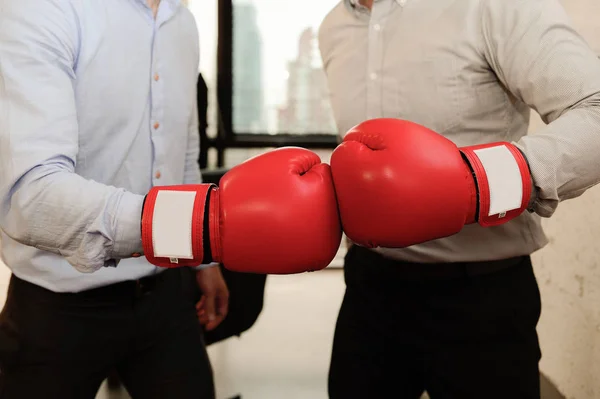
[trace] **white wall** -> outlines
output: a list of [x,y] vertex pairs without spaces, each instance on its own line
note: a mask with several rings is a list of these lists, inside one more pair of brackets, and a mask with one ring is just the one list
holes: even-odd
[[600,262],[600,247],[596,244],[600,239],[600,212],[597,208],[600,203],[600,189],[596,187],[578,199],[562,203],[554,217],[545,223],[547,233],[551,240],[551,244],[534,255],[533,259],[542,297],[543,306],[542,315],[538,329],[542,350],[541,370],[556,384],[559,390],[569,398],[586,399],[600,398],[600,270],[597,266]]
[[[541,370],[558,386],[559,390],[569,398],[586,399],[600,398],[600,208],[600,187],[595,187],[579,198],[561,203],[554,217],[543,221],[551,243],[533,256],[536,273],[541,290],[543,306],[541,320],[538,328],[542,350]],[[600,56],[600,0],[561,0],[575,26]],[[532,129],[539,127],[542,123],[536,119],[532,124]]]

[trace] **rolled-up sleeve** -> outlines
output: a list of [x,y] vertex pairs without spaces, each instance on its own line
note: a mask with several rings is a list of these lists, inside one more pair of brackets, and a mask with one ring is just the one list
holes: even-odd
[[85,179],[74,172],[79,147],[77,113],[73,87],[76,78],[74,67],[78,55],[79,29],[77,17],[69,1],[50,0],[41,2],[30,0],[2,1],[3,7],[0,11],[0,226],[8,236],[20,243],[62,255],[80,272],[92,272],[141,250],[140,221],[143,197],[121,189]]
[[530,0],[526,1],[508,0],[487,0],[482,6],[483,35],[485,42],[485,55],[492,68],[511,94],[538,112],[546,124],[540,131],[524,137],[516,143],[527,157],[537,191],[537,198],[533,206],[534,211],[544,217],[550,217],[561,201],[579,196],[589,188],[600,182],[600,79],[600,61],[582,37],[573,29],[564,9],[557,0]]

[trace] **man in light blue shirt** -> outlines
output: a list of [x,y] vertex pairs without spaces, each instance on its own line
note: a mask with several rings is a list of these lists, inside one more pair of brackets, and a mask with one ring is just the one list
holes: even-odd
[[[214,396],[210,369],[195,308],[195,289],[191,269],[160,270],[141,256],[140,219],[145,193],[154,185],[198,184],[201,180],[198,164],[199,139],[195,89],[198,72],[198,34],[192,14],[176,0],[45,0],[0,0],[0,205],[1,257],[13,273],[7,301],[0,322],[0,335],[14,343],[14,349],[0,353],[4,387],[10,397],[93,397],[99,385],[111,368],[117,368],[132,396],[151,397],[203,398]],[[215,328],[227,310],[227,291],[218,267],[200,266],[195,279],[205,294],[203,316],[208,328]]]

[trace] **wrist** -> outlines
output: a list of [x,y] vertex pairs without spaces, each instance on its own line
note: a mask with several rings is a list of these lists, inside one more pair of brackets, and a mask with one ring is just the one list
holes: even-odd
[[139,216],[141,212],[143,197],[129,192],[124,192],[121,197],[117,211],[117,218],[119,222],[116,227],[114,243],[109,255],[110,259],[118,260],[133,257],[137,257],[141,256],[142,250],[142,246],[140,224]]
[[529,200],[525,209],[530,212],[534,212],[534,207],[536,202],[538,198],[538,190],[534,182],[533,175],[531,172],[531,168],[528,160],[525,154],[522,149],[517,146],[514,147],[520,152],[526,163],[530,178],[531,190],[529,196]]

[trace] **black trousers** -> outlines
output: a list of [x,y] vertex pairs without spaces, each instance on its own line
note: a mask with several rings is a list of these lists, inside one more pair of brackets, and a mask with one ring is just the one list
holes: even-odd
[[536,330],[541,308],[539,291],[529,256],[493,262],[425,265],[392,261],[364,248],[353,246],[347,254],[345,266],[346,291],[336,326],[329,376],[329,395],[331,399],[374,398],[390,397],[388,391],[397,399],[417,399],[426,390],[432,399],[540,399],[538,365],[541,355]]
[[150,278],[112,285],[79,293],[55,293],[15,277],[11,277],[6,304],[0,316],[0,398],[37,399],[41,398],[80,399],[94,398],[102,382],[115,368],[132,398],[178,398],[211,399],[215,397],[212,372],[202,335],[202,330],[195,313],[195,303],[198,292],[189,269],[172,269]]

